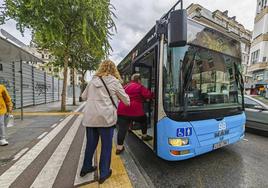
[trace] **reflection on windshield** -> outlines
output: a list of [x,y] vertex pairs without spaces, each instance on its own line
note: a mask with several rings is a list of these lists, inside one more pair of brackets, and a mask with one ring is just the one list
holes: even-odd
[[241,106],[238,102],[238,95],[240,91],[237,85],[237,82],[235,74],[235,64],[238,60],[229,56],[205,49],[192,46],[188,46],[184,47],[168,49],[165,51],[164,72],[164,102],[165,110],[171,112],[182,111],[186,106],[188,111],[205,110],[212,109],[229,108]]

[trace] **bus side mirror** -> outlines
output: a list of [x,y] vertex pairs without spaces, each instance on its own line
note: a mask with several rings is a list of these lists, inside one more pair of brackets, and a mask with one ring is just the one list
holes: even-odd
[[185,46],[187,42],[187,10],[183,9],[178,9],[180,10],[177,10],[170,12],[169,16],[168,29],[168,43],[169,47],[176,47]]

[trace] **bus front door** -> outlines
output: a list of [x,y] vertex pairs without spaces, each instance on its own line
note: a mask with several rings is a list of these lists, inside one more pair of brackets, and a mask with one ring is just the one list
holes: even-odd
[[[134,71],[132,72],[139,73],[141,76],[141,81],[143,86],[144,86],[153,92],[155,91],[155,83],[152,72],[152,66],[148,66],[143,64],[138,64],[134,66]],[[146,113],[147,119],[147,133],[148,135],[153,137],[154,139],[154,102],[151,100],[144,100],[144,106],[143,104],[145,115]],[[141,138],[141,134],[140,125],[134,122],[133,127],[133,132],[140,138]],[[144,141],[147,145],[153,149],[153,139],[149,141]]]

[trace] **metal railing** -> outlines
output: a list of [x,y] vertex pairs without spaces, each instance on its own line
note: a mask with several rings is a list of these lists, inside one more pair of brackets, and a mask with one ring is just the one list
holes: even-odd
[[43,71],[37,69],[31,65],[21,61],[19,62],[0,62],[1,66],[0,75],[0,84],[5,85],[12,99],[15,108],[20,108],[23,116],[23,107],[30,106],[52,102],[59,101],[60,99],[62,87],[62,81],[56,77],[50,75]]

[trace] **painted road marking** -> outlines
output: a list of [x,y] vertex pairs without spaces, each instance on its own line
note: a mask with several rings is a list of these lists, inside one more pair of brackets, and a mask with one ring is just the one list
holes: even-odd
[[2,188],[6,188],[10,186],[23,171],[31,164],[42,151],[50,142],[63,128],[71,119],[74,116],[68,116],[59,126],[54,129],[45,137],[39,142],[26,154],[22,157],[12,166],[3,174],[0,177],[0,184]]
[[[74,187],[77,187],[77,185],[80,185],[94,180],[94,173],[89,173],[85,176],[84,177],[80,177],[80,172],[83,164],[85,148],[86,148],[86,134],[85,134],[83,143],[80,155],[80,157],[77,170],[75,179],[74,183]],[[96,157],[94,157],[92,162],[93,166],[95,165],[94,162],[95,161],[94,158]]]
[[53,128],[57,126],[59,124],[57,123],[54,124],[50,127]]
[[63,121],[63,118],[59,120],[60,122]]
[[44,185],[48,188],[52,187],[54,183],[60,169],[62,165],[73,140],[76,134],[82,120],[82,115],[80,115],[75,121],[67,133],[64,137],[60,144],[54,152],[44,167],[38,175],[35,180],[31,186],[33,188],[42,188],[45,186]]
[[[84,113],[80,112],[24,112],[23,115],[26,116],[60,116],[75,115],[80,115]],[[14,112],[14,113],[11,114],[15,116],[19,116],[22,114],[18,112]]]
[[[98,182],[94,182],[86,185],[80,186],[80,188],[106,188],[115,187],[128,188],[132,188],[132,184],[131,183],[127,172],[123,162],[119,155],[115,155],[115,149],[116,151],[115,144],[113,144],[112,154],[111,165],[111,169],[113,169],[113,171],[112,176],[103,183],[104,184],[99,185]],[[99,142],[97,149],[97,159],[101,158],[100,157],[101,147],[101,143]]]
[[48,132],[45,132],[43,133],[37,137],[38,140],[42,139]]
[[27,152],[29,148],[25,148],[23,149],[18,153],[14,156],[13,161],[14,161],[20,158],[23,154]]
[[[68,122],[72,119],[73,115],[70,115],[63,121],[54,129],[41,140],[30,150],[23,156],[12,166],[0,176],[0,182],[1,188],[8,188],[17,178],[37,157],[42,151],[51,141],[63,128]],[[85,104],[84,102],[76,111],[79,111]]]
[[248,142],[250,140],[243,138],[243,142],[244,141]]

